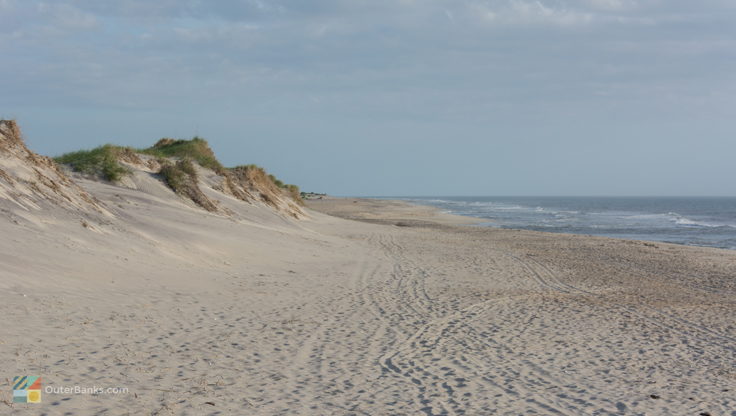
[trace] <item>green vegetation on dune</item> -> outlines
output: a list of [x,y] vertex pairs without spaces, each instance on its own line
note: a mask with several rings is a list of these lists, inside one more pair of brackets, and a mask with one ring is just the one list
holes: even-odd
[[299,187],[296,185],[291,184],[287,184],[285,188],[290,197],[296,202],[300,205],[304,205],[304,204]]
[[190,140],[163,138],[150,148],[136,149],[107,144],[91,150],[84,150],[68,153],[55,158],[56,162],[70,166],[74,171],[96,176],[114,182],[118,181],[124,176],[132,173],[130,169],[120,164],[121,160],[136,163],[144,163],[139,154],[151,155],[157,158],[161,167],[159,174],[165,183],[177,193],[188,197],[208,210],[217,210],[199,188],[197,174],[194,163],[211,170],[224,177],[226,182],[231,185],[235,180],[261,188],[261,198],[275,205],[279,196],[287,195],[299,204],[303,203],[299,189],[296,185],[286,184],[259,166],[252,164],[226,168],[219,162],[206,140],[196,136]]
[[266,185],[266,189],[270,188],[271,195],[267,192],[261,192],[261,198],[270,203],[274,203],[273,196],[285,193],[291,197],[295,202],[301,205],[303,204],[298,186],[283,183],[273,175],[267,173],[265,169],[255,164],[248,165],[242,165],[227,169],[228,173],[232,174],[236,178],[248,181],[253,184],[257,184]]
[[263,178],[269,177],[265,169],[255,164],[249,164],[245,165],[240,165],[227,169],[229,172],[242,174],[246,174],[250,177],[254,177]]
[[163,138],[150,148],[138,150],[141,153],[163,158],[173,157],[183,159],[188,158],[198,163],[200,166],[211,169],[221,175],[225,170],[223,166],[217,159],[214,153],[206,140],[195,136],[192,140],[178,140],[167,138]]
[[286,186],[286,184],[280,180],[275,177],[274,175],[270,174],[268,176],[271,181],[277,186],[280,188],[285,188]]
[[58,163],[70,166],[75,171],[85,174],[97,176],[113,182],[120,180],[123,176],[131,173],[129,169],[123,166],[119,163],[119,159],[135,152],[130,148],[123,147],[107,144],[91,150],[84,150],[67,153],[53,159]]
[[190,159],[184,159],[172,164],[166,161],[162,161],[162,166],[159,173],[167,185],[173,190],[178,193],[182,193],[187,185],[192,182],[196,182],[197,178],[196,170]]
[[209,211],[216,211],[217,207],[207,198],[198,186],[198,178],[196,169],[191,159],[186,158],[173,163],[167,161],[163,161],[159,174],[167,185],[175,192],[190,199],[198,205]]
[[239,169],[243,169],[253,171],[258,171],[262,176],[266,177],[275,185],[279,188],[288,190],[293,187],[299,188],[296,185],[286,184],[282,181],[272,174],[268,174],[264,168],[259,166],[255,164],[251,164],[247,165],[241,165],[234,168],[230,168],[230,170]]

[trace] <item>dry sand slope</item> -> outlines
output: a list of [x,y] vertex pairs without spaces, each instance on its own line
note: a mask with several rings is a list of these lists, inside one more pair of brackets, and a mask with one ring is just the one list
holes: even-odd
[[0,224],[0,312],[4,318],[0,338],[0,373],[4,379],[19,375],[41,375],[45,386],[128,387],[128,394],[106,395],[44,394],[42,404],[11,404],[10,386],[0,391],[0,410],[9,414],[360,415],[636,415],[736,415],[736,253],[728,251],[459,226],[464,220],[399,203],[329,199],[312,203],[314,209],[364,221],[352,221],[311,211],[302,220],[206,190],[230,215],[211,213],[186,203],[149,176],[137,172],[133,189],[77,178],[77,182],[107,213],[81,223],[75,211],[5,206]]

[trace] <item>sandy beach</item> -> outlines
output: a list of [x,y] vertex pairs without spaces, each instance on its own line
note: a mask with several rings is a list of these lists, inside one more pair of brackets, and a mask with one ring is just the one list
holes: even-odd
[[[186,204],[137,175],[138,190],[79,178],[75,181],[110,212],[81,222],[53,209],[30,211],[6,208],[0,226],[0,310],[5,318],[0,338],[0,368],[9,385],[0,395],[3,414],[342,415],[705,415],[736,415],[736,252],[653,243],[473,227],[474,220],[400,202],[332,198],[310,201],[301,219],[235,200],[221,200],[231,215],[218,215]],[[126,389],[120,394],[44,394],[41,404],[12,404],[10,382],[14,375],[41,375],[45,387],[84,386]]]
[[736,0],[691,1],[639,0],[316,0],[0,0],[0,333],[0,416],[736,416]]

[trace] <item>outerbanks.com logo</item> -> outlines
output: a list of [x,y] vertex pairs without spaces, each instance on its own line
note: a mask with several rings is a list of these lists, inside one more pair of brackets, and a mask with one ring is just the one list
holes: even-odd
[[42,379],[38,376],[15,376],[12,383],[13,393],[13,403],[41,403],[42,399],[42,393],[47,394],[70,395],[110,395],[125,394],[129,393],[128,387],[110,387],[88,386],[47,386],[43,389],[41,383]]
[[59,394],[70,395],[75,394],[92,395],[125,394],[129,393],[129,389],[125,387],[109,387],[105,388],[96,386],[47,386],[44,390],[45,393],[50,394]]
[[13,379],[13,403],[41,403],[41,378],[38,376],[15,376]]

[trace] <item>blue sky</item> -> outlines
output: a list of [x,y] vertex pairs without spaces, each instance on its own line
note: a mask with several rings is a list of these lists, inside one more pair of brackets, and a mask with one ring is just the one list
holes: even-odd
[[48,156],[107,142],[144,147],[163,137],[188,138],[196,134],[206,137],[225,164],[258,163],[285,180],[306,189],[344,195],[736,195],[736,128],[736,3],[730,0],[375,0],[371,1],[165,0],[62,0],[56,1],[0,0],[1,116],[18,118],[31,148]]

